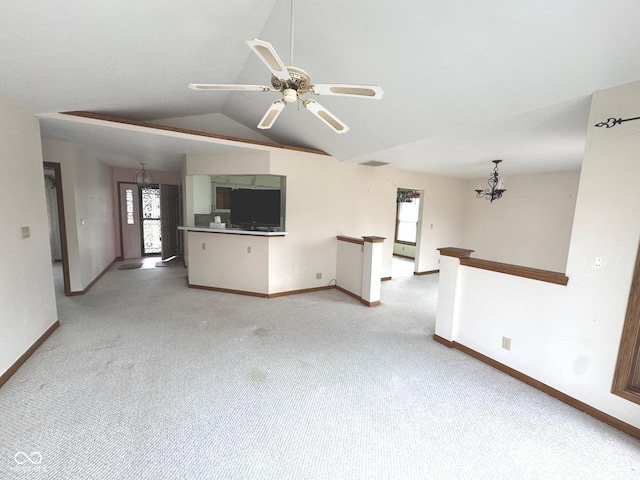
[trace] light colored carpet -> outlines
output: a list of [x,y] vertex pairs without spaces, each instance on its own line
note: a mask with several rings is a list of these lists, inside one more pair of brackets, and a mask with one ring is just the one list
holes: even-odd
[[[640,442],[580,412],[465,355],[433,342],[437,275],[401,278],[383,283],[381,307],[369,308],[335,290],[271,299],[254,298],[186,288],[185,268],[152,268],[123,272],[114,267],[84,296],[58,299],[61,326],[0,390],[0,478],[93,479],[543,479],[637,479],[640,475]],[[17,452],[38,453],[43,457],[38,465],[16,463]]]

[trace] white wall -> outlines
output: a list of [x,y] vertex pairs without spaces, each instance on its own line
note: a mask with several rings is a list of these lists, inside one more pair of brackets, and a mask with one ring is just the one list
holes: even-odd
[[[255,153],[227,155],[197,154],[187,156],[187,189],[190,176],[196,174],[270,174],[287,176],[286,219],[287,236],[271,239],[269,246],[269,293],[275,293],[324,286],[336,277],[336,235],[358,237],[374,235],[384,237],[382,277],[391,276],[397,187],[407,187],[422,191],[424,200],[422,228],[420,235],[419,271],[438,270],[438,247],[459,244],[462,226],[464,181],[384,168],[373,168],[339,161],[328,156],[283,149]],[[322,273],[322,279],[316,279],[316,273]]]
[[66,142],[43,139],[42,144],[42,153],[45,161],[61,164],[61,170],[68,252],[70,287],[73,292],[78,292],[83,290],[110,265],[116,257],[115,228],[112,185],[112,171],[111,167],[96,159],[80,146]]
[[485,185],[487,179],[467,181],[465,193],[465,206],[464,225],[460,247],[474,250],[472,257],[561,272],[565,271],[569,247],[580,172],[576,171],[520,176],[511,176],[507,178],[507,191],[502,198],[491,203],[487,200],[476,198],[474,190],[481,184]]
[[[640,427],[640,406],[610,393],[612,384],[640,235],[640,197],[637,192],[640,175],[640,121],[628,122],[610,129],[593,127],[596,123],[611,117],[627,118],[637,116],[640,109],[640,82],[594,93],[566,271],[569,281],[566,287],[517,278],[462,266],[461,296],[458,300],[458,328],[454,339],[604,412],[636,427]],[[511,354],[501,349],[501,336],[512,338]],[[602,269],[594,268],[595,258],[602,258]]]
[[[0,205],[0,249],[4,253],[0,281],[0,375],[6,372],[57,320],[51,259],[39,125],[35,116],[5,96],[0,95],[0,155],[2,159],[3,173],[0,177],[0,194],[2,198]],[[26,225],[30,230],[30,238],[22,239],[22,229]]]

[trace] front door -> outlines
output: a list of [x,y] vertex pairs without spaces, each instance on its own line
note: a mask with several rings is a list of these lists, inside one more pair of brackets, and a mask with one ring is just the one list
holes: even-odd
[[120,219],[122,256],[124,259],[141,257],[140,215],[139,208],[140,203],[139,190],[137,183],[127,183],[119,182],[120,208]]

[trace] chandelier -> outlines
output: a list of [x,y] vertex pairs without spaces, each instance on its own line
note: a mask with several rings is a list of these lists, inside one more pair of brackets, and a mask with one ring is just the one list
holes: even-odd
[[138,171],[134,174],[134,181],[142,187],[148,187],[153,181],[151,176],[145,169],[145,163],[140,163],[142,169]]
[[490,200],[490,203],[497,199],[501,198],[503,194],[506,190],[504,187],[504,177],[499,178],[498,169],[498,164],[503,160],[495,160],[491,161],[495,164],[494,170],[492,174],[491,173],[488,182],[489,188],[483,189],[479,188],[475,190],[477,198],[484,198]]

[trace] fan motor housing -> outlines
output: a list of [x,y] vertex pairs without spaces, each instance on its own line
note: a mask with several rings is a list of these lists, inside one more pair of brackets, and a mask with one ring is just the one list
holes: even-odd
[[289,88],[296,90],[300,95],[310,91],[311,83],[309,74],[305,71],[297,67],[287,66],[287,70],[292,80],[286,80],[280,79],[272,75],[271,82],[272,86],[277,90],[282,91]]

